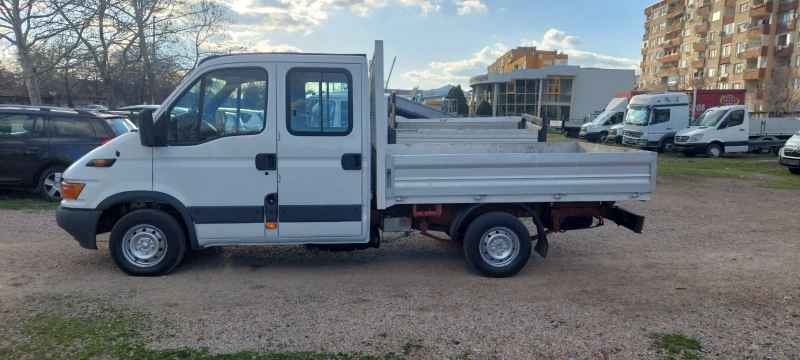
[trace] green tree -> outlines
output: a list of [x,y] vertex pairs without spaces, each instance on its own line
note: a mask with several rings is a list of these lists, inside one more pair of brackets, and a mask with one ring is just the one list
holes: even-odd
[[458,109],[457,113],[460,115],[467,115],[469,110],[466,98],[460,84],[455,87],[451,88],[446,98],[447,99],[457,99],[458,105]]
[[490,104],[485,100],[481,102],[476,110],[476,115],[479,116],[491,116],[493,112],[493,109],[491,104]]

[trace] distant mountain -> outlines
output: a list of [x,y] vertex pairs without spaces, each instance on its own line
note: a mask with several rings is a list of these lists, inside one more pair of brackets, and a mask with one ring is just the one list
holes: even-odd
[[[447,95],[454,86],[449,84],[447,85],[439,88],[427,90],[424,90],[424,95],[426,98],[431,97],[442,97],[447,96]],[[462,92],[464,89],[462,85],[462,87]],[[465,92],[464,92],[466,97],[467,93]]]

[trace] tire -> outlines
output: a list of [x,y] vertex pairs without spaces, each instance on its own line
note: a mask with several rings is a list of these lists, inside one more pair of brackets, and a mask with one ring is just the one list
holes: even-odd
[[693,158],[697,156],[697,154],[695,153],[683,153],[684,157],[689,158]]
[[757,153],[762,155],[766,155],[774,152],[773,151],[773,150],[769,148],[760,148],[756,150]]
[[56,177],[61,175],[67,167],[58,165],[60,166],[52,166],[43,171],[38,180],[37,187],[39,192],[45,200],[52,202],[61,201],[61,190],[60,185],[55,182]]
[[724,152],[722,147],[718,144],[712,143],[706,148],[706,156],[710,158],[720,158]]
[[660,148],[660,152],[663,153],[672,153],[674,150],[674,139],[669,138],[663,141]]
[[463,244],[464,250],[467,260],[473,269],[480,274],[487,277],[500,278],[513,276],[523,268],[529,260],[532,248],[532,243],[529,232],[523,223],[513,215],[503,212],[493,212],[479,216],[468,226]]
[[186,236],[180,223],[170,215],[162,211],[153,209],[142,209],[130,213],[121,218],[112,229],[109,241],[109,252],[116,265],[123,271],[129,275],[138,276],[159,276],[167,274],[179,264],[186,250]]
[[790,173],[796,175],[800,175],[800,168],[789,168]]
[[599,136],[598,137],[597,142],[601,144],[605,144],[607,141],[608,137],[608,133],[606,132],[601,132]]

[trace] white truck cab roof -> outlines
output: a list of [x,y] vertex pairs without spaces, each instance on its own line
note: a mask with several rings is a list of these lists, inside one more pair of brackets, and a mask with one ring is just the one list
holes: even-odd
[[624,98],[615,98],[611,100],[605,109],[605,111],[624,111],[628,104],[629,103],[628,98],[622,97]]
[[659,93],[657,94],[646,94],[634,96],[630,101],[630,105],[643,105],[647,106],[664,105],[671,105],[688,104],[689,100],[688,95],[683,93]]

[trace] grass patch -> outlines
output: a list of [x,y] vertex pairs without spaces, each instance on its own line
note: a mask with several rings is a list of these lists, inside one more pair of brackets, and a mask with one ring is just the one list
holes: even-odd
[[676,360],[678,359],[689,360],[694,360],[701,359],[700,354],[702,347],[701,343],[696,339],[679,334],[673,334],[651,334],[650,336],[653,340],[652,346],[660,355],[667,356],[662,359]]
[[[188,348],[161,350],[147,348],[141,337],[152,334],[148,319],[140,315],[123,313],[106,308],[89,315],[79,316],[54,316],[45,311],[43,315],[3,321],[0,325],[0,336],[7,339],[13,339],[8,346],[0,347],[0,359],[84,359],[107,358],[161,360],[173,359],[256,360],[394,360],[403,358],[391,352],[378,357],[356,353],[298,352],[276,352],[252,350],[226,354],[212,354],[205,348],[196,349]],[[65,304],[70,313],[84,314],[88,311],[81,311]],[[402,351],[417,350],[419,345],[407,344]]]
[[55,210],[59,204],[58,202],[46,202],[39,194],[35,193],[16,190],[0,190],[0,210],[14,210],[32,212]]
[[422,349],[423,347],[422,345],[416,344],[409,342],[407,342],[402,348],[402,353],[403,355],[407,355],[411,354],[411,353]]

